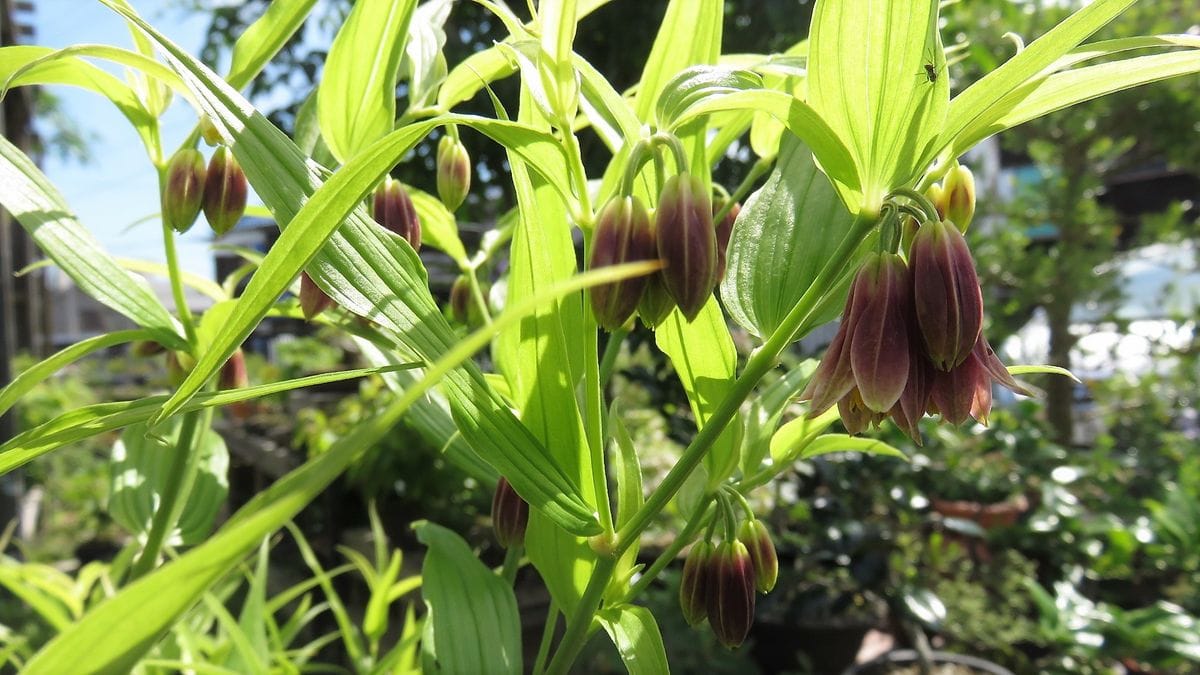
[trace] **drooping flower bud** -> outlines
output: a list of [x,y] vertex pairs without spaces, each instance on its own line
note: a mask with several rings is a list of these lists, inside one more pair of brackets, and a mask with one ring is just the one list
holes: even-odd
[[694,320],[709,299],[715,284],[717,264],[716,233],[712,220],[711,201],[702,181],[691,174],[683,173],[668,178],[661,193],[655,218],[658,253],[665,266],[661,273],[664,286],[689,321]]
[[219,131],[213,121],[206,115],[201,115],[199,119],[199,127],[201,136],[207,145],[211,147],[221,146],[222,138]]
[[451,285],[449,300],[452,318],[458,323],[464,325],[468,325],[472,303],[472,294],[469,281],[465,275],[459,275]]
[[637,310],[639,316],[644,324],[651,329],[655,328],[663,322],[675,307],[675,303],[663,284],[661,274],[652,274],[647,279]]
[[756,589],[761,593],[767,593],[773,589],[778,577],[778,559],[775,547],[768,531],[763,523],[757,519],[751,519],[743,522],[739,531],[738,540],[746,547],[753,565]]
[[[924,445],[919,428],[919,423],[928,409],[931,387],[935,372],[932,366],[919,350],[915,349],[910,352],[910,372],[904,391],[899,400],[890,411],[890,415],[895,424],[919,446]],[[920,341],[910,338],[912,346],[918,345]]]
[[960,364],[947,372],[935,372],[931,389],[931,401],[944,420],[955,425],[960,424],[970,417],[981,388],[987,391],[987,410],[977,409],[976,412],[982,414],[985,419],[990,409],[990,396],[991,378],[975,356],[971,354]]
[[[741,204],[736,202],[730,208],[726,216],[716,223],[717,269],[715,285],[719,285],[727,270],[728,249],[733,227],[741,209]],[[713,201],[714,218],[724,206],[724,202]]]
[[302,272],[299,302],[305,319],[311,321],[333,305],[333,301],[312,279],[307,272]]
[[189,373],[193,370],[196,364],[195,358],[186,352],[172,350],[166,353],[167,378],[170,385],[176,387],[180,386]]
[[203,156],[194,148],[185,148],[178,151],[170,160],[167,166],[164,188],[161,198],[162,216],[167,225],[177,232],[182,233],[190,229],[194,223],[200,211],[205,187],[205,167]]
[[148,357],[156,355],[165,351],[165,347],[159,343],[153,340],[139,340],[131,344],[131,351],[132,355],[140,357]]
[[494,532],[498,542],[502,547],[507,548],[516,545],[523,545],[529,512],[529,504],[515,492],[507,480],[501,476],[498,482],[492,504],[492,519]]
[[975,184],[972,172],[965,166],[959,165],[951,169],[945,179],[943,190],[944,194],[943,198],[945,203],[944,218],[952,222],[961,233],[965,233],[974,215],[976,203],[976,193]]
[[707,541],[702,540],[693,545],[686,558],[681,578],[680,589],[680,603],[682,614],[689,625],[695,626],[704,621],[707,616],[707,604],[708,576],[710,569],[710,560],[713,554],[713,545]]
[[983,306],[981,290],[967,243],[954,224],[948,221],[928,221],[922,225],[914,239],[911,256],[913,293],[916,317],[928,356],[938,370],[947,371],[962,363],[971,352],[981,333],[983,317]]
[[[637,197],[617,197],[608,200],[598,215],[591,250],[590,269],[633,262],[652,260],[655,254],[655,241],[648,212]],[[591,287],[589,293],[593,312],[599,325],[610,331],[618,329],[628,321],[637,308],[648,278],[644,275]]]
[[407,191],[400,182],[388,176],[374,194],[372,217],[387,229],[407,240],[414,250],[419,250],[421,245],[421,224],[414,205]]
[[860,272],[862,287],[855,297],[861,308],[850,343],[850,357],[856,385],[866,407],[874,413],[887,413],[900,397],[907,381],[909,366],[908,316],[911,310],[912,292],[909,271],[902,258],[894,254],[877,254],[867,260]]
[[[220,370],[218,388],[222,390],[244,388],[249,386],[249,382],[244,352],[239,347],[229,358]],[[240,401],[229,405],[230,410],[234,417],[241,419],[248,417],[254,407],[251,401]]]
[[239,164],[228,147],[222,146],[217,148],[210,160],[205,181],[203,205],[206,218],[211,228],[217,235],[221,235],[233,228],[244,213],[247,199],[247,180]]
[[459,139],[447,134],[440,139],[437,150],[437,172],[436,181],[438,194],[444,205],[452,212],[462,204],[470,190],[471,176],[470,159],[466,149]]
[[935,207],[941,220],[946,218],[946,210],[947,204],[945,191],[940,183],[934,183],[927,188],[925,195]]
[[755,581],[753,564],[746,546],[738,540],[722,542],[710,559],[709,568],[707,602],[707,617],[713,632],[721,644],[730,649],[737,647],[745,640],[753,621],[755,602]]

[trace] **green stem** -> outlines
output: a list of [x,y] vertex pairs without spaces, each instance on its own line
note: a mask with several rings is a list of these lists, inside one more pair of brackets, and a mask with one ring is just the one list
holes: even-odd
[[630,331],[620,328],[610,334],[599,368],[600,385],[602,389],[606,387],[610,379],[623,342],[628,335]]
[[630,588],[623,598],[622,602],[628,603],[647,588],[652,581],[672,562],[676,559],[684,547],[691,543],[696,534],[706,526],[712,519],[716,512],[707,502],[697,509],[698,515],[689,520],[673,541]]
[[501,572],[501,576],[509,586],[514,585],[516,574],[520,566],[522,546],[514,544],[507,549]]
[[538,651],[532,671],[533,675],[541,675],[544,671],[549,654],[550,647],[558,620],[559,611],[557,606],[552,599],[549,604],[544,627]]
[[860,214],[837,249],[801,298],[766,342],[756,350],[726,396],[664,479],[643,505],[619,531],[611,556],[599,559],[577,608],[568,621],[567,631],[551,663],[550,672],[555,675],[565,674],[584,644],[588,627],[617,560],[673,498],[738,411],[762,377],[774,367],[779,355],[794,339],[831,285],[842,273],[863,240],[876,223],[875,216]]
[[656,158],[658,152],[654,152],[650,144],[645,140],[639,140],[631,150],[625,167],[620,186],[620,194],[624,196],[632,196],[634,187],[634,181],[643,164],[649,160],[648,153],[653,152]]
[[476,268],[471,268],[467,274],[469,286],[472,294],[473,301],[478,305],[482,317],[486,325],[491,325],[492,317],[486,299],[483,294],[481,286],[476,275]]
[[726,217],[735,204],[744,200],[757,182],[759,178],[770,170],[774,163],[775,158],[760,158],[751,166],[750,170],[732,194],[728,195],[723,206],[714,216],[713,221],[718,224]]
[[187,303],[177,256],[175,238],[176,232],[164,222],[162,226],[165,251],[169,280],[178,316],[183,325],[188,343],[194,348],[196,344],[196,334],[193,316]]
[[604,556],[598,558],[588,583],[574,611],[568,618],[564,635],[546,671],[549,675],[566,675],[571,665],[586,642],[588,630],[620,555]]
[[740,491],[731,486],[725,485],[726,493],[732,498],[737,501],[748,519],[752,520],[756,518],[754,511],[744,494]]
[[570,163],[569,172],[575,184],[579,206],[579,212],[577,216],[577,223],[585,233],[591,231],[594,219],[588,188],[586,171],[582,159],[581,150],[576,137],[570,130],[569,124],[563,131],[564,142],[563,144]]
[[687,154],[685,149],[680,139],[672,133],[660,131],[651,137],[651,143],[657,145],[663,145],[670,149],[676,165],[676,173],[684,173],[688,171],[689,165]]
[[192,412],[184,415],[174,453],[163,487],[158,507],[153,516],[146,543],[140,556],[131,568],[130,582],[154,569],[166,538],[177,522],[193,484],[203,430],[198,430],[201,412]]
[[[889,198],[894,197],[903,197],[910,200],[919,206],[924,213],[925,219],[938,221],[939,217],[936,207],[923,193],[907,188],[898,188],[889,193]],[[897,206],[903,208],[901,204]]]

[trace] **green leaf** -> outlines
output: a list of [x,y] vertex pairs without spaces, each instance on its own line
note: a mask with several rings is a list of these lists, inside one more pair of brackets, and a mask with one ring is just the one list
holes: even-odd
[[577,55],[574,58],[575,67],[580,77],[580,106],[584,116],[612,153],[617,154],[625,144],[626,139],[635,139],[641,136],[641,124],[627,100],[616,91],[608,80],[585,59]]
[[775,465],[786,465],[796,460],[818,436],[841,417],[835,407],[814,418],[810,419],[806,414],[789,421],[779,428],[770,439],[769,446],[770,455]]
[[960,153],[991,135],[1058,110],[1095,98],[1152,82],[1200,72],[1200,50],[1192,50],[1142,56],[1056,73],[1021,88],[1022,97],[1007,113],[983,126],[971,126],[955,142],[951,152]]
[[656,105],[656,117],[661,128],[675,128],[675,122],[691,108],[707,98],[745,91],[761,89],[763,84],[762,78],[758,74],[748,70],[717,66],[700,65],[687,68],[676,75],[664,86]]
[[907,456],[900,450],[882,441],[868,438],[850,436],[843,434],[826,434],[815,438],[812,442],[805,445],[796,458],[801,460],[808,459],[822,455],[840,452],[852,452],[888,456],[908,460]]
[[[811,26],[807,82],[808,102],[850,149],[863,184],[863,203],[848,202],[847,207],[856,212],[860,207],[877,214],[885,195],[894,188],[911,183],[926,167],[919,163],[922,150],[933,140],[945,117],[949,94],[944,55],[937,32],[937,2],[930,0],[841,0],[816,3]],[[931,83],[924,66],[931,65],[939,75]]]
[[1080,382],[1079,378],[1067,369],[1058,366],[1048,365],[1016,365],[1007,367],[1008,372],[1013,375],[1040,374],[1054,374],[1064,376],[1076,382]]
[[[130,533],[143,539],[149,531],[154,514],[163,499],[164,490],[171,485],[169,474],[179,452],[193,452],[191,448],[180,448],[178,441],[181,425],[177,421],[158,438],[151,438],[144,423],[127,427],[112,449],[112,460],[109,465],[109,497],[107,509],[115,521]],[[200,436],[195,478],[173,530],[167,534],[165,541],[169,546],[190,545],[203,540],[211,531],[215,517],[224,505],[228,491],[229,454],[221,435],[207,428]]]
[[0,391],[0,415],[6,412],[23,396],[39,384],[70,364],[94,352],[117,345],[151,338],[152,334],[144,330],[129,330],[103,334],[82,340],[60,351],[16,375],[11,382]]
[[227,81],[235,88],[240,89],[248,85],[304,23],[317,0],[273,0],[267,6],[262,16],[247,28],[234,44]]
[[125,271],[103,250],[87,230],[80,225],[48,178],[38,170],[31,160],[5,138],[0,138],[0,202],[19,221],[42,251],[56,263],[85,293],[153,333],[157,341],[172,348],[185,349],[186,344],[175,322],[144,280]]
[[[642,506],[645,500],[642,473],[637,451],[632,439],[622,420],[622,411],[615,399],[610,406],[607,418],[609,435],[616,446],[610,460],[611,471],[616,483],[616,510],[615,525],[618,530],[625,525]],[[628,588],[627,582],[637,561],[640,542],[634,542],[625,550],[614,571],[610,585],[605,594],[606,600],[624,596]]]
[[860,179],[855,162],[848,149],[818,114],[804,102],[788,94],[766,89],[762,90],[738,91],[726,94],[711,96],[695,103],[679,116],[676,125],[683,125],[702,116],[729,111],[752,111],[766,113],[783,123],[785,127],[809,146],[826,174],[839,185],[839,193],[859,199]]
[[396,89],[400,62],[403,55],[409,25],[416,2],[412,0],[358,0],[334,39],[324,66],[322,79],[317,95],[317,113],[323,138],[336,158],[343,163],[373,142],[391,131],[396,117]]
[[931,161],[938,153],[960,152],[959,136],[967,129],[985,127],[1008,110],[1007,106],[998,105],[1012,92],[1028,81],[1038,76],[1046,68],[1132,5],[1137,0],[1096,0],[1078,11],[1030,44],[1011,59],[968,87],[951,101],[942,132],[924,158],[925,162]]
[[671,0],[669,4],[640,78],[633,106],[638,118],[644,122],[651,122],[656,103],[661,92],[675,75],[689,66],[716,63],[720,52],[724,3],[719,0]]
[[[68,444],[103,433],[148,421],[166,400],[166,396],[151,396],[131,401],[104,403],[87,406],[61,414],[49,421],[19,434],[0,446],[0,474],[5,473],[41,455]],[[185,405],[182,412],[187,412],[249,400],[299,388],[356,378],[396,369],[395,365],[382,368],[368,368],[316,375],[245,388],[198,395]]]
[[512,588],[479,561],[464,541],[455,533],[437,525],[423,521],[413,525],[418,537],[428,548],[422,568],[424,581],[423,594],[428,609],[426,641],[423,648],[434,657],[426,660],[425,673],[520,674],[522,670],[520,618]]
[[[703,427],[732,388],[736,367],[737,355],[723,315],[715,298],[711,298],[693,322],[687,322],[676,308],[657,329],[655,335],[657,345],[670,359],[687,394],[698,429]],[[736,417],[727,426],[704,457],[704,466],[707,471],[709,488],[719,485],[738,467],[741,439],[740,417]]]
[[[807,147],[795,137],[789,136],[782,140],[776,165],[765,184],[747,200],[736,221],[728,248],[728,271],[719,288],[725,308],[736,322],[750,332],[764,339],[772,334],[811,286],[851,228],[853,217],[839,198],[828,178],[816,165]],[[823,312],[808,321],[811,326],[832,318],[844,299],[846,287],[830,288]]]
[[410,24],[401,71],[409,85],[409,108],[422,107],[432,104],[438,86],[447,75],[447,64],[442,50],[447,39],[443,28],[452,8],[452,0],[429,0],[416,8]]
[[[598,498],[583,417],[575,392],[584,370],[585,339],[595,340],[595,333],[585,335],[582,292],[540,307],[527,319],[498,334],[493,350],[497,364],[509,383],[509,389],[523,423],[547,449],[589,506],[598,511]],[[576,257],[570,221],[562,199],[543,178],[532,174],[520,157],[510,151],[509,160],[518,206],[518,216],[511,246],[506,302],[519,303],[576,274]],[[524,542],[530,560],[538,570],[556,602],[566,613],[573,610],[589,579],[595,556],[584,539],[566,532],[543,514],[531,512]],[[548,127],[548,121],[539,118],[527,86],[521,96],[520,122]]]
[[597,618],[614,643],[630,675],[664,675],[670,672],[662,637],[652,612],[644,607],[633,605],[620,605],[603,609],[597,614]]
[[437,103],[439,110],[448,111],[460,103],[469,100],[485,86],[516,73],[518,66],[497,45],[472,54],[454,67],[447,76],[439,90]]

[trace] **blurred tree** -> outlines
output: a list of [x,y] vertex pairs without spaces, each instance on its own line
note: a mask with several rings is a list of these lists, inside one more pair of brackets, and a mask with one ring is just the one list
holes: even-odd
[[[1142,228],[1136,213],[1121,218],[1105,193],[1116,178],[1147,167],[1200,174],[1200,78],[1188,77],[1125,91],[1039,119],[1001,134],[1000,140],[1008,165],[1032,163],[1039,178],[1021,186],[1012,204],[980,206],[1000,211],[1006,226],[973,233],[982,273],[997,297],[989,304],[998,334],[1011,333],[1027,321],[1034,308],[1041,307],[1046,313],[1050,334],[1049,359],[1052,364],[1070,368],[1070,352],[1078,338],[1070,330],[1072,308],[1087,301],[1113,306],[1120,298],[1112,275],[1097,275],[1095,269],[1119,250],[1169,237],[1191,236],[1195,229]],[[957,83],[970,82],[998,66],[1014,49],[1004,33],[1011,31],[1030,41],[1074,11],[1083,2],[1012,2],[1008,0],[978,0],[952,5],[946,12],[947,43],[972,38],[967,59],[951,73]],[[1097,40],[1200,29],[1200,4],[1178,1],[1137,4],[1092,38]],[[1059,376],[1046,379],[1047,415],[1059,442],[1072,439],[1073,382]],[[1198,213],[1193,205],[1182,221],[1195,222]],[[1012,255],[1023,249],[1035,255]]]

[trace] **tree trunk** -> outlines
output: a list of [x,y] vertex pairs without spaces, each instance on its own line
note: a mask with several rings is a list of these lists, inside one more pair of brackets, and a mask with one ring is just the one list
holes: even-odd
[[[1056,292],[1052,301],[1046,308],[1049,332],[1049,364],[1069,369],[1071,365],[1070,360],[1070,351],[1076,339],[1070,332],[1070,315],[1074,299],[1069,292]],[[1069,447],[1073,437],[1073,394],[1074,382],[1068,378],[1059,376],[1047,376],[1046,381],[1046,406],[1047,416],[1057,443]]]

